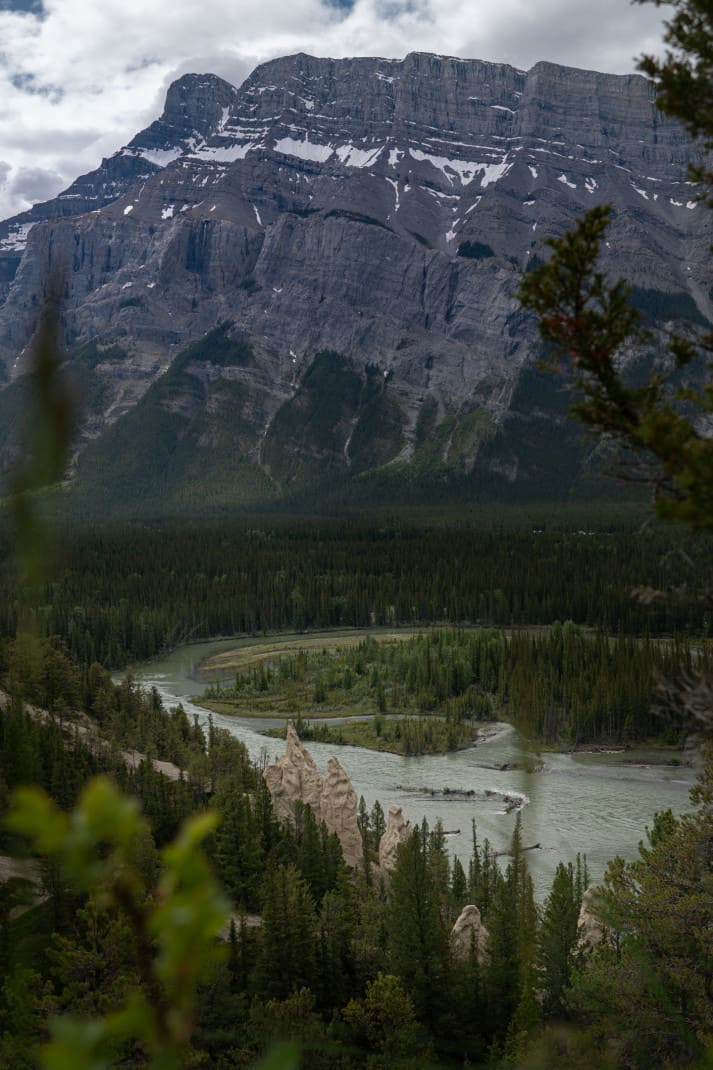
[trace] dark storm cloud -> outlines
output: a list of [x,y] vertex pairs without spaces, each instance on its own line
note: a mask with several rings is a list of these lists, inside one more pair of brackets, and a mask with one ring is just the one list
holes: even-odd
[[65,184],[62,175],[56,171],[51,171],[37,167],[33,168],[21,168],[16,170],[7,184],[9,193],[16,196],[20,196],[32,202],[45,200],[57,194]]

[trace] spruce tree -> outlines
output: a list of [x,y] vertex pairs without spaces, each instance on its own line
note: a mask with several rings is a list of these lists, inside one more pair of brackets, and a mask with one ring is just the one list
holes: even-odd
[[268,866],[263,896],[263,923],[260,929],[260,953],[256,978],[260,993],[269,998],[284,999],[302,986],[314,990],[316,981],[317,921],[313,899],[306,884],[294,866]]
[[400,977],[415,1006],[419,1018],[435,1033],[440,1020],[448,1005],[450,956],[448,933],[441,917],[438,885],[429,865],[428,852],[422,830],[417,828],[409,839],[399,847],[396,867],[391,879],[387,908],[388,961],[394,973]]
[[572,864],[558,863],[550,892],[545,903],[539,931],[537,965],[543,1012],[547,1018],[561,1018],[565,1012],[565,995],[574,961],[573,954],[576,946],[579,911],[581,903],[581,881],[577,881]]

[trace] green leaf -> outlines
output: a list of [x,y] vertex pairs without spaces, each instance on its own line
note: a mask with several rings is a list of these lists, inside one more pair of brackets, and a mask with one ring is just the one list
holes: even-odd
[[254,1070],[299,1070],[300,1058],[300,1047],[293,1043],[281,1043],[272,1047],[269,1051],[254,1068]]

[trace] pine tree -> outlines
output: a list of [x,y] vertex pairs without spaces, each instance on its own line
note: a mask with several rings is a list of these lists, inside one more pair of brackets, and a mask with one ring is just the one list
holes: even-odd
[[453,858],[450,892],[450,913],[453,918],[459,913],[466,902],[467,886],[467,879],[462,864],[457,856]]
[[319,920],[320,965],[319,976],[320,990],[319,995],[321,1007],[338,1008],[344,1006],[352,990],[354,975],[354,966],[351,946],[354,930],[354,912],[353,895],[345,889],[339,892],[329,890],[322,899]]
[[42,979],[38,973],[19,965],[7,976],[0,992],[0,1066],[20,1070],[36,1070],[35,1048],[44,1035],[47,1009],[42,999]]
[[260,953],[256,979],[260,993],[269,998],[284,999],[302,986],[315,990],[316,978],[317,921],[313,899],[306,884],[295,867],[279,865],[269,867],[266,874],[263,896],[263,924],[260,928]]
[[695,811],[676,819],[669,811],[658,815],[637,860],[627,863],[620,858],[611,861],[597,903],[613,938],[601,942],[573,972],[568,1004],[579,1020],[589,1023],[602,1042],[608,1042],[624,1065],[643,1067],[654,1065],[696,1065],[713,1051],[713,749],[709,744],[700,780],[691,793]]
[[534,1002],[534,968],[537,928],[537,916],[532,882],[522,847],[521,818],[518,814],[510,845],[510,862],[504,875],[497,873],[494,892],[487,916],[489,935],[489,957],[485,978],[489,1012],[496,1037],[504,1038],[515,1014],[519,1012],[516,1028],[517,1042],[520,1044],[522,1031],[531,1027]]
[[581,901],[581,879],[577,881],[572,864],[558,863],[550,893],[545,903],[540,927],[538,945],[538,973],[543,1012],[547,1018],[561,1018],[565,1011],[565,996],[573,964],[573,953],[576,945],[578,920]]
[[234,780],[222,785],[214,800],[221,812],[222,819],[214,835],[212,853],[219,875],[237,908],[257,909],[264,867],[265,856],[261,841],[260,828],[249,797]]
[[413,1001],[419,1018],[435,1032],[439,1021],[448,1005],[450,958],[448,934],[442,920],[437,882],[428,864],[428,853],[422,831],[417,828],[408,841],[400,846],[395,869],[391,879],[387,909],[388,959],[394,973],[399,976]]

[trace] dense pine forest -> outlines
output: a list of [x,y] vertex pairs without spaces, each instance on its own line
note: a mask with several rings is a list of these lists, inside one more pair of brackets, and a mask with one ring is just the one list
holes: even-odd
[[[607,909],[616,939],[589,947],[578,932],[578,916],[588,880],[584,859],[562,860],[545,901],[536,905],[518,824],[504,862],[474,833],[469,866],[448,859],[442,829],[421,826],[399,852],[397,866],[387,885],[372,869],[385,817],[380,807],[359,809],[365,865],[357,875],[346,870],[337,838],[318,825],[308,807],[298,809],[293,826],[277,822],[265,783],[241,743],[223,731],[192,725],[181,710],[165,711],[156,693],[142,693],[130,684],[116,685],[99,665],[83,669],[49,642],[22,640],[13,649],[4,677],[12,695],[0,707],[0,809],[7,814],[11,790],[24,784],[40,785],[63,809],[73,807],[90,777],[103,772],[140,802],[148,827],[131,848],[131,864],[154,896],[165,851],[184,819],[210,805],[222,818],[205,845],[211,864],[229,898],[232,920],[224,926],[225,954],[196,992],[196,1032],[179,1065],[224,1069],[246,1067],[280,1038],[299,1039],[303,1067],[424,1067],[429,1065],[638,1067],[687,1064],[704,1048],[713,1009],[703,964],[711,931],[696,929],[697,912],[706,908],[690,888],[691,866],[706,828],[711,770],[699,795],[697,816],[676,820],[670,814],[659,817],[637,863],[611,865]],[[3,826],[0,853],[17,861],[12,877],[0,886],[0,1065],[22,1070],[36,1067],[34,1045],[46,1037],[48,1015],[84,1018],[110,1015],[141,983],[141,968],[130,919],[94,894],[80,894],[57,864],[29,859],[25,839]],[[488,934],[486,956],[474,944],[463,954],[448,933],[466,903],[477,903]],[[140,1044],[114,1040],[105,1053],[113,1066],[146,1066]],[[185,772],[174,780],[154,768],[153,759],[176,763]],[[645,977],[655,961],[663,990],[648,987]],[[662,867],[675,908],[660,898]],[[126,752],[138,750],[147,756],[137,764],[127,763]],[[33,704],[41,702],[52,714],[39,717]],[[655,1034],[645,1028],[656,1017]]]
[[[240,743],[221,730],[204,733],[178,710],[166,713],[155,693],[143,694],[128,684],[116,686],[99,666],[82,673],[46,643],[31,652],[41,672],[26,698],[44,702],[63,715],[43,720],[26,711],[16,698],[0,710],[0,806],[7,811],[9,790],[24,783],[40,784],[63,807],[71,807],[89,776],[104,771],[140,800],[151,834],[136,847],[136,864],[150,885],[158,878],[160,850],[175,836],[182,819],[210,804],[223,818],[208,844],[209,857],[234,907],[227,937],[227,958],[198,993],[197,1028],[186,1066],[245,1067],[276,1038],[296,1035],[303,1042],[304,1066],[423,1066],[428,1063],[515,1066],[545,1022],[567,1019],[583,1024],[608,1000],[612,1024],[624,1021],[623,997],[603,978],[601,957],[577,947],[577,919],[587,879],[583,860],[558,866],[549,897],[537,908],[517,827],[505,867],[473,829],[473,853],[467,869],[447,858],[441,829],[419,828],[403,850],[389,886],[347,874],[338,842],[303,808],[294,827],[277,823],[263,779]],[[137,984],[136,952],[126,920],[75,891],[55,866],[29,867],[2,886],[0,1062],[9,1067],[34,1067],[32,1044],[43,1038],[49,1013],[106,1014]],[[462,906],[477,902],[489,934],[488,957],[455,955],[448,933]],[[645,881],[663,851],[679,850],[676,839],[696,829],[669,817],[659,824],[635,877]],[[704,1001],[699,1012],[669,1008],[670,1052],[696,1044],[683,1029],[711,1004]],[[641,1065],[659,1047],[627,1027],[626,1062],[586,1062],[590,1066]],[[385,817],[378,806],[361,817],[365,861],[372,864]],[[154,769],[149,756],[132,770],[122,755],[127,747],[181,765],[186,776],[172,781]],[[671,983],[694,999],[703,998],[697,978],[672,973],[685,965],[673,962]],[[562,1065],[591,1040],[575,1031],[549,1065]],[[121,1044],[112,1054],[115,1065],[143,1066],[141,1052]],[[23,857],[23,842],[6,830],[1,840],[2,853]],[[646,967],[620,954],[608,967],[623,973]],[[90,715],[102,734],[83,731],[77,708]],[[665,934],[649,934],[653,952]],[[637,1013],[653,1013],[645,999]],[[620,882],[629,871],[613,870]]]
[[568,620],[610,633],[664,635],[708,635],[713,627],[709,603],[702,593],[713,587],[713,563],[702,542],[692,536],[657,528],[645,531],[612,525],[591,530],[527,530],[489,526],[411,526],[406,522],[262,521],[59,529],[54,561],[43,582],[19,592],[6,537],[0,550],[0,635],[13,636],[19,621],[40,635],[62,637],[70,653],[82,663],[96,662],[115,668],[154,656],[184,641],[267,631],[440,622],[489,625],[536,625]]

